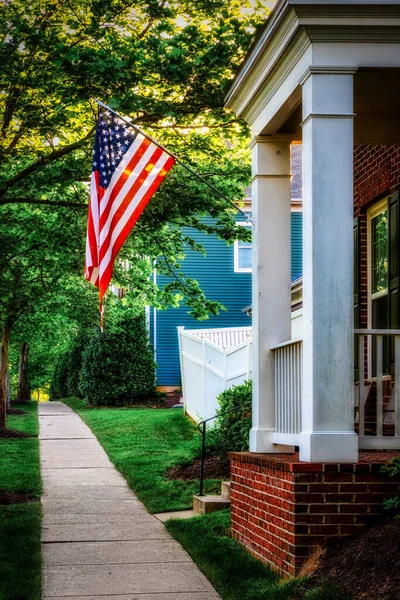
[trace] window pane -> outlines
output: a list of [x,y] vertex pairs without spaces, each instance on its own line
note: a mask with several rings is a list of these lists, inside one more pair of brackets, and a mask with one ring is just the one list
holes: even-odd
[[252,242],[250,241],[245,241],[239,240],[238,242],[239,248],[246,247],[247,249],[247,247],[251,248],[252,246]]
[[371,259],[372,275],[372,294],[382,291],[387,290],[388,286],[388,212],[387,209],[375,217],[371,221],[371,247],[372,255]]
[[246,268],[251,269],[252,267],[252,251],[250,246],[250,248],[246,247],[239,247],[238,256],[238,261],[239,265],[238,265],[240,269]]

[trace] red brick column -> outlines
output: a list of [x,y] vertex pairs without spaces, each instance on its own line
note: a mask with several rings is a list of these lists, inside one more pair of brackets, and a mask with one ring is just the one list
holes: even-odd
[[395,453],[361,453],[359,462],[354,464],[318,463],[299,463],[297,455],[272,455],[248,453],[231,453],[231,492],[232,530],[234,537],[249,549],[252,554],[271,565],[284,575],[296,575],[314,547],[331,543],[340,538],[358,533],[363,527],[377,522],[383,518],[383,499],[398,494],[399,484],[381,474],[380,469]]

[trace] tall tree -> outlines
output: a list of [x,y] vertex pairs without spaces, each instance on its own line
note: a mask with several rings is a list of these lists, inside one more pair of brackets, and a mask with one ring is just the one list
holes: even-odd
[[[5,427],[4,392],[10,335],[24,315],[33,313],[67,271],[75,272],[82,257],[82,244],[85,216],[80,206],[86,205],[96,109],[93,99],[97,97],[131,118],[182,158],[193,165],[218,188],[234,200],[240,200],[249,177],[246,127],[223,107],[223,97],[233,73],[246,52],[265,13],[263,2],[231,0],[76,0],[15,0],[6,3],[0,15],[0,62],[2,66],[0,77],[0,205],[2,224],[0,244],[5,251],[0,258],[0,328],[2,336],[2,353],[0,381],[0,428]],[[131,301],[175,305],[184,297],[196,316],[203,318],[219,309],[217,299],[207,300],[196,282],[181,273],[180,264],[187,246],[200,250],[189,237],[182,236],[182,225],[203,229],[229,240],[247,235],[245,228],[237,227],[226,203],[176,166],[143,215],[120,256],[129,259],[130,270],[117,269],[116,280],[131,285]],[[150,281],[148,276],[153,260],[174,279],[161,293]],[[199,217],[207,212],[215,216],[215,225],[207,228]]]

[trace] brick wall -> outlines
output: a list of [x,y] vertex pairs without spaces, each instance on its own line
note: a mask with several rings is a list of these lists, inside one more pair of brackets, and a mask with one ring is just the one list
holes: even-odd
[[250,453],[231,453],[231,488],[232,530],[234,537],[247,547],[252,554],[271,565],[284,575],[296,575],[314,547],[327,544],[345,536],[353,535],[365,527],[383,518],[383,499],[398,494],[398,484],[384,477],[380,472],[381,466],[391,456],[387,453],[360,453],[360,462],[355,464],[315,463],[299,463],[297,455],[265,455]]

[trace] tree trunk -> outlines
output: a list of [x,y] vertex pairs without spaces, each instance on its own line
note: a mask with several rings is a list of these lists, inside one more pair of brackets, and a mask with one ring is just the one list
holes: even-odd
[[31,392],[29,382],[28,367],[28,363],[29,345],[27,342],[23,342],[21,350],[19,363],[18,380],[18,389],[16,403],[26,403],[30,401],[31,397]]
[[5,429],[6,427],[6,391],[7,387],[6,385],[6,381],[8,370],[8,350],[11,333],[11,325],[6,321],[3,331],[2,338],[0,354],[0,430]]
[[11,409],[11,395],[10,384],[9,371],[7,371],[6,376],[6,385],[5,389],[6,403],[6,409],[7,411]]

